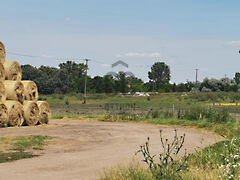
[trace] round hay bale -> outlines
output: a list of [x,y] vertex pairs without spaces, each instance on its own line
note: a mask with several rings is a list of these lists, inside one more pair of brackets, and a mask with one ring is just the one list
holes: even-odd
[[5,79],[5,71],[4,67],[2,63],[0,63],[0,81],[6,80]]
[[5,79],[7,80],[20,81],[22,78],[22,73],[20,64],[16,61],[6,61],[2,64],[4,65],[5,73]]
[[33,101],[24,101],[23,105],[23,109],[24,125],[26,125],[33,126],[37,124],[39,120],[39,109],[37,103]]
[[38,89],[36,84],[32,81],[21,81],[24,86],[24,99],[30,101],[37,101],[38,99]]
[[5,102],[6,100],[6,91],[5,86],[3,81],[0,81],[0,102]]
[[11,126],[20,126],[22,125],[24,121],[23,116],[23,105],[21,104],[17,101],[6,101],[5,104],[8,110],[8,125]]
[[7,100],[11,100],[20,101],[18,102],[23,103],[24,97],[24,88],[23,84],[19,81],[14,81],[6,80],[5,79],[4,84],[6,91],[6,98]]
[[0,63],[3,63],[5,61],[6,55],[6,51],[3,43],[0,41]]
[[7,127],[8,123],[8,111],[6,105],[2,104],[0,104],[0,127]]
[[39,109],[39,124],[48,124],[50,116],[50,108],[49,104],[45,101],[39,101],[37,102]]

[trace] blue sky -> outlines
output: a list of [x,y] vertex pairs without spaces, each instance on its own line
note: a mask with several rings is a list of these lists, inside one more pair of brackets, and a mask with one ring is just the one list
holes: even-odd
[[[147,73],[154,62],[159,61],[163,61],[170,65],[172,78],[171,82],[185,82],[186,80],[193,81],[195,77],[195,73],[194,69],[199,68],[199,78],[201,81],[204,77],[215,78],[220,78],[226,76],[232,78],[236,72],[240,71],[240,55],[237,53],[240,48],[240,13],[239,9],[240,5],[240,1],[235,0],[187,0],[183,1],[177,0],[166,1],[160,0],[95,0],[88,1],[76,0],[25,0],[17,1],[10,0],[6,1],[1,1],[0,13],[0,40],[3,41],[8,52],[13,52],[22,54],[35,55],[40,57],[28,57],[18,56],[8,53],[7,60],[16,60],[23,64],[30,64],[35,66],[46,65],[55,66],[64,61],[62,57],[69,59],[78,59],[89,58],[93,60],[89,62],[90,75],[103,75],[110,71],[124,70],[133,72],[136,76],[148,81]],[[129,64],[129,69],[112,69],[109,65],[120,59]]]

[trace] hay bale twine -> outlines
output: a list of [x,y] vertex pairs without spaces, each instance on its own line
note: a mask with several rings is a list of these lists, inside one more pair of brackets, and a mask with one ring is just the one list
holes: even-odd
[[20,64],[16,61],[6,61],[2,64],[4,65],[5,73],[5,78],[6,80],[21,81],[22,77],[22,72]]
[[32,81],[21,81],[24,86],[24,99],[30,101],[37,101],[38,99],[38,89],[36,84]]
[[39,109],[37,103],[33,101],[24,101],[23,105],[23,109],[24,125],[26,125],[33,126],[37,124],[39,120]]
[[50,116],[51,116],[50,113],[50,108],[49,104],[45,101],[39,101],[37,102],[39,109],[39,124],[48,124]]
[[6,100],[6,91],[5,86],[3,81],[0,81],[0,102],[5,102]]
[[5,104],[1,103],[0,106],[0,127],[7,127],[8,123],[8,112],[7,108]]
[[23,116],[23,105],[21,104],[17,101],[6,101],[5,104],[8,110],[8,125],[11,126],[20,126],[22,125],[24,121]]
[[11,100],[20,101],[18,102],[23,103],[24,97],[24,88],[23,84],[19,81],[14,81],[6,80],[5,79],[4,84],[6,91],[6,98],[7,100]]
[[6,80],[5,79],[5,71],[4,67],[2,63],[0,63],[0,81]]
[[6,51],[3,43],[0,41],[0,63],[3,63],[5,61],[6,55]]

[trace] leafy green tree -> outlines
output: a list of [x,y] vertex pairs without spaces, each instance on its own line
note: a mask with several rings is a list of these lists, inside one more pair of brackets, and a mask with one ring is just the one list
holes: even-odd
[[[80,77],[82,78],[75,79],[73,82],[72,87],[72,91],[76,92],[77,93],[84,93],[85,81],[85,77]],[[89,76],[87,76],[87,92],[91,93],[95,93],[95,89],[93,88],[91,87],[93,87],[92,82],[92,78]]]
[[167,65],[163,62],[156,62],[156,64],[155,62],[151,68],[151,70],[152,71],[148,72],[148,76],[150,80],[154,82],[156,86],[156,88],[159,88],[160,84],[169,84],[170,78],[171,77],[170,74],[170,69],[168,65]]
[[240,73],[238,72],[236,72],[235,75],[234,79],[236,83],[236,84],[240,84]]
[[59,78],[62,84],[62,88],[61,89],[63,93],[65,93],[71,91],[72,88],[73,90],[73,84],[76,79],[79,79],[83,77],[84,75],[85,69],[85,65],[82,63],[78,64],[72,61],[66,61],[68,62],[59,64],[60,71],[59,74]]
[[134,77],[129,77],[128,80],[130,86],[131,92],[140,92],[144,91],[144,83],[141,79]]
[[116,80],[116,84],[115,88],[116,86],[116,91],[124,93],[128,92],[128,80],[125,73],[123,72],[119,72],[117,75]]
[[115,82],[112,76],[110,75],[105,75],[103,78],[103,85],[102,83],[105,94],[106,93],[113,93],[115,88]]
[[95,89],[96,94],[97,93],[103,93],[104,91],[103,84],[104,86],[103,81],[103,77],[97,76],[95,76],[92,80],[92,88]]
[[25,80],[35,80],[41,75],[39,70],[38,69],[38,68],[32,66],[28,64],[29,65],[23,65],[21,66],[22,72],[22,79]]

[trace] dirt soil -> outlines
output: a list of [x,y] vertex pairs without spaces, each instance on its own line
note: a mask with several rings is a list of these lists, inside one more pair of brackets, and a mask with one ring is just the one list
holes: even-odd
[[[123,165],[127,164],[134,159],[140,161],[142,157],[139,153],[136,157],[135,153],[139,148],[139,146],[145,142],[148,136],[150,139],[150,146],[153,150],[152,153],[157,153],[160,147],[159,136],[159,129],[163,129],[163,137],[170,139],[174,136],[174,127],[146,124],[145,123],[115,122],[84,121],[74,120],[51,120],[49,125],[45,126],[6,128],[0,129],[0,137],[5,137],[23,135],[46,135],[55,137],[43,151],[37,151],[42,155],[31,159],[24,159],[12,162],[0,164],[0,179],[5,180],[53,180],[67,180],[96,179],[102,176],[103,172],[111,167],[118,165]],[[194,152],[195,149],[202,148],[221,140],[222,138],[206,131],[193,128],[176,127],[180,136],[186,132],[186,137],[182,153],[183,155],[185,147],[188,153]]]

